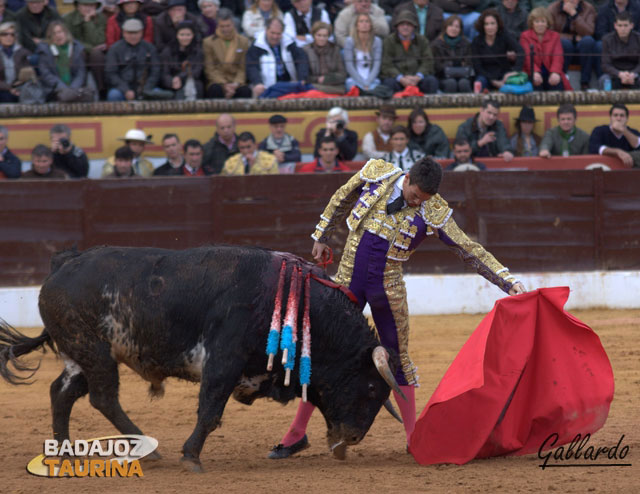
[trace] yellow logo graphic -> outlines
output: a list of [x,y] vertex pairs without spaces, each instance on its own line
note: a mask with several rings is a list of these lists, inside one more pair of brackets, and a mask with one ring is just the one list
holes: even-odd
[[118,476],[123,477],[144,476],[139,460],[155,451],[159,442],[154,438],[142,435],[117,435],[85,440],[77,440],[73,442],[65,440],[60,443],[56,440],[44,440],[44,452],[30,461],[27,466],[27,471],[33,475],[49,477],[107,477]]

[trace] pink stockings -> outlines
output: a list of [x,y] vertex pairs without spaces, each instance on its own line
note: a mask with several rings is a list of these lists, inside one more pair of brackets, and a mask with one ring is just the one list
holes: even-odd
[[[288,447],[301,440],[305,434],[308,423],[315,408],[310,402],[306,402],[300,401],[296,416],[288,431],[281,441],[282,446]],[[408,400],[406,401],[394,391],[394,396],[403,420],[407,439],[407,444],[409,444],[410,436],[414,429],[416,420],[415,393],[415,386],[400,386]]]
[[415,427],[416,419],[415,392],[415,387],[410,385],[399,386],[407,398],[406,402],[398,393],[394,391],[393,394],[400,411],[401,416],[405,427],[407,445],[409,444],[411,435]]

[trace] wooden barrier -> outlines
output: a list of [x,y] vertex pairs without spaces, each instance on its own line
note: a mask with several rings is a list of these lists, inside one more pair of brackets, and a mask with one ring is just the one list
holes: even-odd
[[[180,249],[210,243],[256,245],[293,252],[309,259],[312,241],[309,236],[331,194],[350,177],[347,173],[268,176],[56,181],[0,181],[0,285],[9,286],[40,284],[48,272],[50,256],[56,251],[76,245],[81,249],[103,244],[175,248]],[[446,173],[441,192],[454,210],[454,218],[467,233],[485,246],[514,272],[539,271],[640,269],[640,173],[632,171],[577,171],[547,171],[472,173]],[[463,273],[466,268],[450,251],[431,236],[420,247],[405,268],[408,273]],[[344,228],[333,237],[337,260],[346,234]]]

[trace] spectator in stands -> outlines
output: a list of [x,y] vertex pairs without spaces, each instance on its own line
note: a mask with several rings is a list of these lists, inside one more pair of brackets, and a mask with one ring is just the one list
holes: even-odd
[[350,161],[354,159],[358,149],[358,134],[354,131],[347,128],[349,122],[348,113],[340,107],[333,107],[328,111],[326,122],[326,127],[319,130],[316,135],[314,150],[314,157],[319,156],[319,149],[321,137],[329,136],[333,136],[336,140],[339,150],[338,159],[342,161]]
[[87,177],[89,169],[89,161],[85,152],[71,141],[71,130],[66,124],[55,124],[49,131],[51,147],[53,154],[53,163],[54,167],[61,170],[68,176],[72,178],[83,178]]
[[129,178],[137,176],[134,166],[133,167],[134,154],[130,147],[125,145],[120,147],[115,151],[113,168],[109,174],[103,176],[102,178]]
[[42,144],[38,144],[32,149],[31,158],[32,169],[22,174],[22,178],[27,179],[65,179],[67,178],[66,174],[62,171],[53,167],[53,155],[51,150],[46,146]]
[[28,59],[30,52],[17,43],[17,31],[15,22],[4,22],[0,24],[0,103],[11,103],[18,102],[19,98],[20,90],[15,84],[18,80],[19,73],[24,69],[31,70]]
[[391,25],[395,25],[395,20],[398,14],[402,10],[408,10],[414,14],[418,22],[417,32],[428,39],[431,42],[436,39],[441,32],[444,18],[442,8],[429,0],[410,0],[398,5],[394,10]]
[[327,93],[336,94],[344,94],[345,90],[346,72],[342,56],[341,51],[335,44],[329,41],[330,39],[332,28],[329,24],[319,21],[314,24],[312,28],[312,34],[314,39],[313,43],[305,45],[302,49],[307,56],[309,63],[309,72],[308,81],[316,89]]
[[435,94],[438,89],[438,80],[433,76],[434,68],[433,57],[428,39],[415,32],[417,22],[414,15],[406,10],[402,10],[396,17],[394,27],[396,31],[388,36],[383,43],[383,55],[381,73],[382,83],[394,92],[401,91],[410,86],[415,86],[424,94]]
[[162,141],[162,145],[167,158],[166,162],[154,170],[153,176],[178,176],[183,175],[183,169],[185,162],[183,154],[183,148],[178,136],[173,133],[168,133],[163,136]]
[[183,26],[187,22],[191,23],[196,43],[200,48],[204,32],[208,29],[199,19],[195,14],[187,12],[186,4],[186,0],[168,0],[166,10],[158,15],[154,20],[154,25],[153,29],[154,35],[154,44],[159,54],[171,43],[175,41],[179,26]]
[[510,35],[513,39],[519,40],[521,33],[527,29],[527,21],[529,9],[518,0],[502,0],[495,8],[503,22],[505,32]]
[[376,112],[376,118],[377,128],[374,130],[365,134],[362,143],[362,152],[366,159],[383,159],[393,149],[390,141],[392,128],[393,128],[397,118],[395,107],[391,105],[385,104]]
[[204,151],[203,166],[204,170],[207,175],[220,174],[228,157],[239,152],[238,147],[238,137],[235,132],[236,128],[236,123],[234,117],[227,113],[221,113],[216,120],[216,132],[212,138],[204,145]]
[[252,94],[251,88],[246,85],[246,57],[249,46],[249,39],[237,33],[233,20],[232,11],[223,7],[218,14],[218,26],[215,34],[206,38],[203,43],[205,66],[204,68],[207,82],[206,98],[250,98]]
[[476,81],[481,83],[481,90],[498,89],[504,85],[507,78],[522,70],[524,59],[524,52],[519,42],[504,31],[502,20],[495,9],[488,9],[483,12],[476,22],[476,29],[479,35],[474,38],[471,43],[474,70],[476,77]]
[[280,19],[276,17],[267,21],[266,29],[258,34],[256,39],[247,52],[247,79],[252,86],[253,96],[257,98],[270,89],[269,95],[277,88],[280,95],[299,90],[299,83],[304,84],[308,77],[309,70],[308,59],[304,51],[297,47],[296,43],[283,36],[284,25]]
[[223,175],[243,175],[247,174],[254,175],[279,174],[278,164],[277,160],[273,154],[265,151],[259,151],[253,134],[249,132],[243,132],[238,137],[238,147],[239,153],[232,156],[225,161],[224,167],[221,173]]
[[22,46],[34,54],[38,44],[45,41],[47,29],[50,23],[55,20],[60,20],[60,17],[54,9],[46,4],[45,0],[27,0],[26,5],[17,12],[15,19],[18,29],[19,41]]
[[252,6],[243,13],[242,20],[242,29],[245,35],[252,39],[256,39],[259,33],[264,32],[267,27],[267,22],[271,19],[276,18],[283,22],[283,14],[274,0],[255,0]]
[[415,162],[424,157],[424,155],[417,149],[409,147],[409,133],[408,129],[401,125],[397,125],[392,128],[390,141],[392,149],[385,158],[385,160],[406,171],[410,170]]
[[319,156],[312,162],[303,164],[299,170],[300,173],[317,173],[332,172],[351,171],[344,164],[337,159],[339,152],[338,145],[335,138],[332,136],[325,136],[320,139],[318,152]]
[[528,106],[523,106],[518,117],[515,120],[516,133],[511,138],[510,145],[514,152],[515,156],[524,157],[538,157],[538,148],[541,140],[539,136],[534,133],[533,129],[537,121],[534,109]]
[[393,15],[394,11],[404,0],[378,0],[378,4],[384,11],[386,17],[390,19]]
[[[118,1],[120,0],[102,0],[102,4],[101,13],[108,19],[119,12]],[[106,32],[105,35],[106,37]]]
[[15,12],[11,10],[7,9],[6,0],[0,0],[0,23],[9,22],[11,22],[15,20]]
[[323,8],[312,6],[312,0],[293,0],[293,8],[284,14],[284,26],[285,24],[284,34],[292,39],[295,39],[298,46],[302,48],[306,45],[310,44],[314,41],[314,37],[312,33],[312,28],[314,24],[320,21],[331,26],[331,22],[328,13]]
[[557,113],[558,126],[548,129],[545,134],[540,145],[539,157],[548,158],[552,156],[569,156],[580,155],[589,153],[589,135],[582,130],[576,127],[577,112],[574,106],[568,102],[559,106]]
[[295,164],[301,160],[301,154],[298,141],[292,136],[286,132],[287,119],[281,115],[277,114],[271,116],[268,121],[270,130],[270,134],[259,144],[258,149],[272,153],[276,158],[280,173],[293,173],[295,169]]
[[[146,144],[153,144],[151,137],[146,135],[144,131],[137,129],[130,129],[123,138],[117,139],[125,142],[126,146],[130,148],[133,154],[132,161],[133,172],[137,175],[145,177],[149,177],[153,175],[154,168],[152,163],[141,155],[143,154]],[[114,157],[110,157],[104,164],[102,170],[102,178],[112,174],[114,165]]]
[[19,178],[21,175],[21,170],[22,164],[19,158],[13,153],[12,153],[8,147],[8,141],[9,133],[7,127],[3,125],[0,125],[0,178]]
[[[476,171],[482,171],[487,169],[486,165],[484,163],[475,161],[473,155],[471,146],[468,140],[462,137],[459,137],[454,140],[453,147],[453,155],[454,161],[446,166],[445,170],[454,171],[462,165],[470,165],[476,167]],[[473,169],[472,167],[466,166],[465,170]]]
[[[200,23],[205,26],[205,30],[202,37],[204,37],[212,35],[216,33],[217,25],[217,17],[220,6],[219,0],[198,0],[198,6],[201,12],[199,18]],[[231,14],[231,18],[233,21],[233,14]]]
[[449,142],[447,137],[441,127],[436,124],[431,123],[426,113],[420,108],[416,108],[410,114],[408,119],[409,137],[410,135],[409,146],[412,148],[420,151],[426,156],[432,156],[436,158],[449,158]]
[[139,19],[133,18],[127,20],[123,25],[123,39],[116,42],[107,52],[105,73],[108,90],[107,101],[127,101],[144,98],[153,98],[155,94],[160,94],[157,86],[159,82],[161,69],[160,60],[154,46],[143,39],[143,24]]
[[449,93],[468,93],[472,91],[471,81],[473,76],[473,66],[471,60],[471,45],[469,41],[462,33],[462,22],[457,15],[452,15],[445,20],[442,33],[432,44],[435,68],[435,74],[439,81],[439,87],[442,92]]
[[604,89],[607,80],[611,81],[609,86],[614,89],[640,89],[640,33],[633,31],[634,26],[631,16],[626,10],[617,14],[614,26],[615,31],[604,36],[602,42],[602,68],[604,73],[599,81],[600,89]]
[[[525,53],[523,71],[529,75],[533,74],[533,86],[535,90],[554,91],[571,90],[572,88],[563,70],[563,50],[560,35],[556,32],[550,29],[553,19],[548,11],[543,7],[534,8],[528,18],[529,29],[523,32],[520,38],[520,43]],[[531,51],[533,51],[533,68],[531,64]]]
[[346,80],[346,89],[350,90],[353,86],[357,86],[361,89],[372,90],[380,84],[379,75],[382,59],[382,39],[374,35],[372,20],[370,14],[358,14],[344,45],[343,54],[345,65],[348,76]]
[[202,79],[202,72],[204,61],[201,42],[194,23],[189,21],[184,21],[176,27],[176,34],[174,40],[167,45],[162,52],[160,58],[162,65],[161,83],[164,88],[174,91],[176,100],[193,100],[203,98],[204,90]]
[[467,39],[471,40],[477,36],[478,32],[474,26],[476,21],[480,16],[482,0],[435,0],[436,3],[443,9],[444,13],[443,15],[445,19],[450,16],[456,14],[462,19],[463,25],[463,32]]
[[594,37],[596,10],[593,5],[584,0],[557,0],[548,7],[547,12],[551,21],[550,28],[559,33],[564,54],[564,73],[568,71],[569,64],[573,61],[579,63],[581,67],[581,89],[585,90],[589,88],[592,72],[595,68],[598,75],[601,70],[596,56],[590,56],[596,52],[596,43]]
[[636,0],[609,0],[604,3],[598,3],[599,7],[597,12],[594,37],[597,40],[595,53],[602,53],[602,40],[605,35],[614,32],[614,27],[616,15],[621,12],[628,12],[631,16],[635,31],[640,32],[640,3]]
[[140,11],[140,6],[143,0],[118,0],[118,4],[119,10],[117,14],[109,17],[107,21],[106,38],[107,47],[109,48],[118,41],[123,38],[123,26],[126,21],[132,19],[136,19],[141,21],[144,40],[150,44],[154,43],[153,21],[152,17]]
[[484,99],[481,110],[475,116],[468,119],[459,127],[455,138],[464,138],[468,140],[471,146],[473,155],[479,157],[503,157],[504,161],[508,162],[512,160],[514,155],[510,145],[504,125],[498,118],[500,108],[500,104],[495,100],[489,99]]
[[[167,0],[141,0],[141,5],[139,11],[154,19],[161,13],[165,11]],[[187,0],[187,4],[193,5],[194,0]]]
[[202,144],[197,139],[189,139],[184,143],[185,163],[182,168],[184,176],[204,176],[206,175],[202,166],[204,153]]
[[354,0],[351,4],[345,7],[339,14],[334,23],[334,32],[338,46],[343,47],[358,14],[369,14],[372,21],[374,35],[385,38],[389,33],[389,26],[384,14],[384,10],[378,6],[372,3],[372,0]]
[[610,124],[596,127],[592,131],[589,142],[589,154],[597,154],[616,157],[621,160],[624,165],[628,167],[640,167],[640,153],[638,152],[640,147],[640,133],[638,130],[628,127],[629,111],[627,107],[621,103],[614,103],[610,109]]
[[74,10],[64,16],[63,20],[74,39],[82,44],[85,61],[89,70],[93,75],[96,85],[98,91],[104,96],[104,70],[106,50],[106,31],[107,17],[97,10],[100,3],[98,0],[74,0]]
[[73,39],[66,25],[61,20],[51,21],[47,30],[47,41],[37,45],[36,52],[38,59],[39,78],[48,101],[69,102],[89,102],[94,100],[95,93],[93,89],[85,87],[87,75],[84,52],[81,44]]

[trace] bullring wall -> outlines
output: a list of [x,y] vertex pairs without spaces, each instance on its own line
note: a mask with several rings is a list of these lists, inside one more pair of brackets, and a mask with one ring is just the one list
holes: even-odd
[[[266,176],[136,179],[125,180],[0,181],[0,286],[39,285],[48,272],[50,256],[56,251],[76,245],[81,249],[104,244],[134,246],[150,246],[181,249],[211,243],[257,245],[309,257],[312,229],[331,194],[350,177],[346,174]],[[454,210],[454,218],[469,235],[483,244],[514,272],[639,270],[640,265],[640,174],[634,170],[605,172],[596,171],[550,171],[463,173],[446,172],[441,192]],[[441,243],[431,237],[420,246],[406,266],[406,273],[456,274],[470,271]],[[333,238],[337,261],[346,232],[343,228]]]

